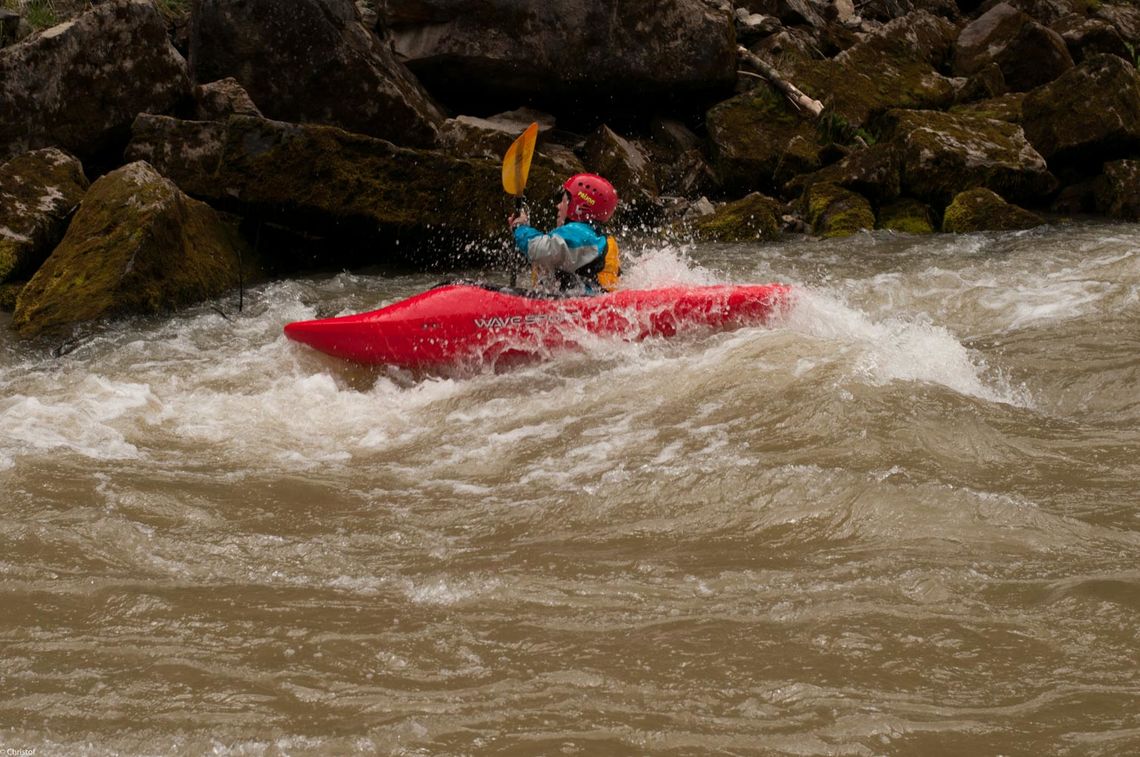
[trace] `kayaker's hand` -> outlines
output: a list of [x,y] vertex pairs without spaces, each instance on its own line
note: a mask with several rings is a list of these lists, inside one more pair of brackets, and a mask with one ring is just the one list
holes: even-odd
[[518,213],[510,217],[509,221],[509,225],[512,229],[518,226],[529,224],[529,216],[525,208],[524,209],[520,209]]

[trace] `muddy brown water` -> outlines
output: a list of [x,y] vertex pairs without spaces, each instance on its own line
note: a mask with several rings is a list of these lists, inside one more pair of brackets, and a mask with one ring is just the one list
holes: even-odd
[[453,378],[347,368],[282,339],[287,321],[369,309],[425,289],[432,277],[346,274],[265,285],[249,292],[241,315],[228,298],[171,318],[124,321],[54,358],[0,334],[0,750],[53,754],[422,754],[1121,755],[1140,751],[1140,225],[1088,225],[1003,234],[922,238],[873,234],[835,242],[640,248],[628,268],[627,284],[790,281],[800,290],[793,312],[766,327],[637,345],[599,340],[543,363]]

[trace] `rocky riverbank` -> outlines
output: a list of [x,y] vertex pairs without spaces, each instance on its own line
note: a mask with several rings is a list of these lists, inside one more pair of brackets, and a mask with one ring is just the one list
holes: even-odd
[[[6,0],[0,23],[0,297],[21,336],[56,333],[112,315],[159,312],[219,294],[252,277],[374,264],[434,266],[493,263],[502,253],[507,202],[499,184],[500,157],[516,135],[534,119],[542,129],[528,194],[544,199],[568,173],[589,169],[612,177],[624,200],[620,221],[715,239],[769,239],[788,232],[837,237],[869,228],[924,233],[1023,228],[1085,214],[1140,220],[1140,8],[1106,0],[736,0],[547,0],[527,4],[506,0],[290,0],[113,0],[85,3]],[[819,115],[793,105],[782,91],[789,83],[823,106]]]

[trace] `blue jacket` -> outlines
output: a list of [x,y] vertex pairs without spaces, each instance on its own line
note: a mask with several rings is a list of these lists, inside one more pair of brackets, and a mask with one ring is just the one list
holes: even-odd
[[515,246],[524,254],[532,265],[550,272],[559,271],[572,274],[587,266],[597,263],[605,258],[607,239],[584,222],[569,222],[552,230],[546,234],[531,226],[521,225],[514,229]]

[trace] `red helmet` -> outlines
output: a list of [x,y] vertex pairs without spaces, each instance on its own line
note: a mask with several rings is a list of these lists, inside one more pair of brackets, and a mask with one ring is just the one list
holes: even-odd
[[612,184],[601,176],[584,173],[572,176],[562,185],[562,189],[570,196],[566,217],[572,221],[595,221],[604,222],[610,219],[616,209],[619,198]]

